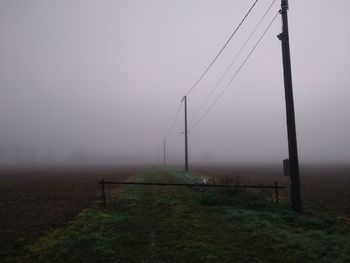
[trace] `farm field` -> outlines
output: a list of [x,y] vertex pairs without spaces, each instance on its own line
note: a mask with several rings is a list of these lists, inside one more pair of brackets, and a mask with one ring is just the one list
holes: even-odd
[[35,0],[31,1],[0,1],[0,99],[0,263],[350,263],[350,156],[349,87],[350,54],[347,44],[350,38],[350,1],[303,1],[277,0],[259,1],[49,1]]
[[[318,211],[322,213],[325,210],[330,210],[334,213],[346,216],[350,218],[350,165],[305,165],[300,167],[300,175],[302,194],[302,198],[305,202],[304,204],[306,212],[311,209],[313,212]],[[234,178],[234,181],[238,181],[243,184],[245,183],[258,184],[273,184],[275,181],[286,186],[286,188],[283,194],[285,198],[289,198],[289,183],[290,181],[288,177],[283,176],[282,166],[274,165],[238,165],[236,166],[207,166],[209,167],[199,166],[193,167],[193,171],[207,175],[212,178]]]
[[[101,207],[101,188],[97,183],[103,176],[105,180],[129,180],[143,182],[187,182],[198,179],[195,175],[204,173],[207,178],[217,178],[221,180],[229,175],[231,183],[259,183],[270,184],[276,180],[283,184],[289,181],[279,173],[279,167],[202,167],[194,167],[194,175],[189,175],[173,170],[130,168],[64,169],[33,171],[4,171],[1,177],[1,256],[8,259],[8,262],[75,262],[79,261],[86,262],[230,262],[235,259],[239,262],[331,262],[347,262],[350,256],[348,209],[346,202],[337,202],[337,198],[346,195],[350,185],[345,168],[328,168],[333,177],[327,177],[325,170],[308,167],[303,178],[303,192],[307,213],[300,217],[291,212],[288,200],[282,200],[278,205],[258,194],[247,192],[220,190],[201,191],[185,188],[125,186],[121,187],[111,186],[107,188],[107,209]],[[328,199],[325,193],[333,197]],[[324,255],[325,248],[329,253]]]
[[24,245],[28,244],[41,235],[49,231],[65,225],[77,215],[81,210],[90,206],[99,198],[97,196],[100,192],[100,188],[97,183],[101,178],[119,180],[125,180],[134,173],[137,168],[70,168],[25,169],[9,169],[0,171],[0,258],[10,255],[14,255],[20,251]]

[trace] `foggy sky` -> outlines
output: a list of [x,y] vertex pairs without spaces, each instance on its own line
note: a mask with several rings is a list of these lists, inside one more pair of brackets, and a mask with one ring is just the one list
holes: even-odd
[[[69,0],[53,1],[35,0],[29,1],[1,0],[0,8],[0,165],[74,161],[124,162],[128,160],[159,162],[164,137],[168,132],[181,99],[203,72],[238,24],[254,1],[240,0],[190,0],[133,0],[105,1]],[[289,22],[293,81],[299,156],[301,162],[350,162],[350,99],[349,82],[350,56],[348,49],[350,37],[350,1],[297,0],[290,1]],[[189,134],[190,162],[280,162],[288,157],[281,49],[281,43],[276,37],[281,31],[281,21],[278,17],[250,59],[216,105]],[[261,0],[205,78],[188,97],[189,120],[234,57],[271,2],[266,0]],[[173,162],[183,159],[183,137],[177,140],[183,130],[183,110],[168,140],[168,161]],[[277,0],[271,11],[219,88],[217,94],[232,76],[279,8],[281,1]]]

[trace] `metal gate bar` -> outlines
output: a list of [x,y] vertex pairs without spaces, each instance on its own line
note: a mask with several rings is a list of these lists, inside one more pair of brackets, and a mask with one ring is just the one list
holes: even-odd
[[219,184],[215,184],[193,183],[164,183],[150,182],[152,183],[144,182],[118,182],[106,181],[105,182],[103,178],[102,179],[98,184],[102,184],[102,191],[103,205],[106,206],[105,188],[104,186],[105,184],[109,184],[114,185],[112,184],[121,185],[127,185],[160,186],[167,186],[188,187],[206,187],[227,188],[252,188],[259,189],[257,188],[270,189],[275,189],[276,202],[278,203],[279,201],[279,196],[278,189],[283,189],[286,187],[279,185],[276,181],[274,185],[237,185]]

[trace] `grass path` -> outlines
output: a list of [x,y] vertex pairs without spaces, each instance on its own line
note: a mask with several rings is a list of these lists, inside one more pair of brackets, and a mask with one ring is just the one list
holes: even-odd
[[[349,256],[350,248],[347,239],[349,235],[320,232],[323,227],[334,228],[339,227],[332,221],[318,221],[298,218],[294,215],[274,209],[282,209],[257,199],[253,195],[234,193],[230,201],[234,200],[236,206],[224,202],[220,193],[198,193],[190,189],[154,186],[129,186],[124,188],[116,201],[108,203],[107,209],[97,208],[85,210],[68,226],[51,233],[29,247],[26,254],[16,259],[20,262],[28,261],[43,262],[341,262]],[[134,179],[139,181],[160,182],[185,182],[193,179],[191,176],[178,172],[153,169],[144,172]],[[345,254],[338,260],[326,261],[330,258],[335,258],[339,252]],[[327,249],[324,256],[318,254]],[[331,257],[327,258],[327,254],[331,253]],[[334,238],[334,244],[329,243]],[[311,227],[312,231],[306,232]],[[249,201],[250,205],[245,204]]]

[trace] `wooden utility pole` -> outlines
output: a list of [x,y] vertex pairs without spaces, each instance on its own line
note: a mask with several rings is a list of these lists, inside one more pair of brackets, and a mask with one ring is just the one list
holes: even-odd
[[289,164],[291,183],[291,198],[293,210],[297,212],[302,212],[301,199],[300,185],[299,170],[298,153],[297,146],[296,129],[295,120],[294,105],[292,83],[291,63],[290,56],[289,34],[288,27],[288,18],[287,14],[288,10],[288,0],[281,0],[282,32],[279,36],[278,36],[282,43],[283,68],[284,76],[285,97],[286,105],[286,110],[287,128],[288,138],[289,160]]
[[163,166],[166,167],[166,139],[164,136],[163,147]]
[[182,100],[184,101],[184,109],[185,125],[185,156],[185,170],[186,172],[190,171],[188,169],[188,138],[187,121],[187,98],[185,95]]

